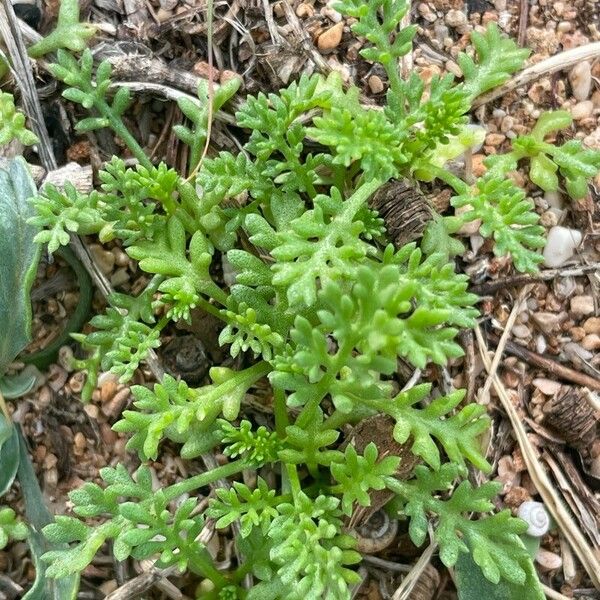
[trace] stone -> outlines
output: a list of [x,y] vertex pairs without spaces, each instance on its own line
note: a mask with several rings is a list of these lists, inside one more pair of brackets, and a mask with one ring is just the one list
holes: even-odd
[[592,81],[591,66],[588,61],[582,61],[574,66],[570,71],[568,77],[574,97],[578,100],[581,101],[587,100],[590,94]]
[[102,272],[106,275],[110,274],[115,264],[115,257],[113,253],[107,250],[102,246],[98,244],[91,244],[88,248],[94,260]]
[[484,175],[487,169],[483,162],[485,160],[486,156],[482,154],[474,154],[472,157],[472,172],[475,177],[480,177]]
[[557,554],[549,551],[543,548],[540,548],[537,553],[535,560],[540,566],[542,570],[549,571],[553,571],[559,569],[562,565],[562,558]]
[[505,135],[497,133],[491,133],[486,136],[485,143],[492,146],[499,146],[505,141],[506,137]]
[[549,312],[533,312],[532,315],[532,319],[542,332],[548,334],[558,331],[560,327],[561,320],[558,314]]
[[578,296],[571,298],[570,304],[570,308],[572,313],[577,316],[583,316],[592,314],[594,311],[594,298],[590,295],[582,295]]
[[462,28],[468,24],[467,15],[461,10],[452,9],[447,12],[445,19],[445,23],[450,27],[457,28],[457,29]]
[[300,3],[296,9],[296,15],[300,18],[308,18],[314,16],[315,10],[313,6],[307,3],[302,2],[304,3]]
[[383,82],[379,76],[375,75],[371,75],[368,80],[369,90],[374,94],[378,94],[384,91],[384,86]]
[[555,268],[561,266],[572,257],[575,249],[582,242],[582,235],[580,231],[560,226],[554,226],[549,230],[546,244],[543,251],[544,263],[545,267]]
[[600,349],[600,335],[593,333],[585,336],[581,342],[582,347],[590,351],[594,351]]
[[523,339],[530,337],[531,333],[530,329],[525,325],[521,324],[518,324],[513,327],[512,331],[515,337],[517,337]]
[[589,317],[583,324],[583,328],[586,334],[600,334],[600,317]]
[[553,396],[559,392],[562,387],[560,383],[550,379],[546,378],[535,378],[532,382],[535,387],[541,391],[544,395],[549,396]]
[[593,102],[590,100],[585,100],[578,103],[571,107],[570,111],[572,116],[574,120],[581,120],[592,116],[594,108]]
[[340,44],[342,37],[344,26],[343,22],[340,22],[323,32],[318,38],[317,43],[319,50],[323,52],[327,52],[333,50]]

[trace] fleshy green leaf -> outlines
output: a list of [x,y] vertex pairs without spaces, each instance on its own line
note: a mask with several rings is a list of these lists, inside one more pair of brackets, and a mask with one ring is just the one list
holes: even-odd
[[0,169],[0,318],[3,324],[0,340],[0,376],[4,373],[8,366],[31,339],[31,320],[32,312],[29,294],[35,276],[41,248],[33,242],[38,229],[27,222],[34,214],[33,206],[27,201],[37,192],[25,162],[22,158],[13,159],[7,168]]

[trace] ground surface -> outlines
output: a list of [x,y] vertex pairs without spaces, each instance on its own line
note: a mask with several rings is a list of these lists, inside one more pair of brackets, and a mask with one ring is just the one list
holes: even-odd
[[[476,228],[463,232],[468,249],[460,264],[482,297],[483,337],[493,347],[504,330],[509,332],[498,373],[519,421],[525,428],[533,463],[526,461],[517,441],[518,435],[494,386],[478,397],[486,379],[476,337],[468,333],[462,339],[467,355],[445,372],[431,368],[422,376],[443,386],[467,387],[470,395],[486,403],[495,423],[489,438],[489,457],[495,468],[491,476],[504,484],[498,505],[516,510],[526,500],[540,500],[539,475],[546,472],[553,492],[561,496],[572,511],[572,525],[580,531],[590,548],[600,556],[600,500],[600,444],[596,420],[600,382],[599,242],[598,178],[585,200],[574,204],[560,194],[532,193],[545,227],[563,226],[584,240],[571,257],[561,261],[539,281],[516,277],[507,261],[495,259]],[[357,55],[362,43],[350,33],[349,24],[328,4],[320,2],[261,3],[254,0],[234,0],[229,4],[215,1],[215,78],[228,77],[227,70],[243,75],[246,93],[280,88],[303,71],[337,70],[360,86],[368,99],[382,100],[386,85],[384,74]],[[39,389],[15,405],[15,419],[22,423],[47,500],[57,514],[69,510],[67,493],[84,482],[97,480],[99,468],[121,462],[134,469],[138,460],[124,450],[126,439],[110,429],[131,400],[129,390],[107,374],[102,376],[90,404],[83,406],[79,400],[84,374],[68,370],[68,348],[44,374]],[[470,31],[492,21],[533,51],[528,65],[600,40],[600,2],[594,0],[549,1],[545,0],[435,0],[413,4],[410,21],[419,25],[413,55],[405,66],[427,80],[446,71],[460,76],[455,55],[469,46]],[[195,86],[180,75],[207,76],[205,4],[199,0],[91,0],[84,3],[84,15],[102,27],[94,43],[98,52],[123,53],[121,78],[188,90]],[[541,111],[563,107],[572,112],[576,125],[566,134],[600,150],[600,53],[572,67],[539,77],[486,103],[473,113],[472,120],[488,129],[484,145],[472,158],[473,173],[481,172],[483,156],[504,150],[511,137],[529,130]],[[78,289],[67,267],[59,261],[40,267],[34,306],[34,350],[48,344],[77,304]],[[71,125],[76,110],[50,89],[43,98],[59,164],[71,161],[95,167],[120,148],[110,136],[75,137]],[[536,563],[543,582],[560,597],[598,597],[560,526],[544,537]],[[186,160],[170,128],[183,119],[174,105],[146,90],[135,105],[136,133],[150,153],[176,166]],[[390,599],[404,575],[395,565],[411,565],[420,554],[401,527],[397,536],[364,567],[367,578],[357,597]],[[105,551],[85,570],[80,598],[102,598],[136,575],[133,564],[115,564]],[[142,274],[119,247],[103,248],[93,239],[86,240],[97,264],[115,288],[125,292],[140,288]],[[451,578],[434,556],[411,599],[454,598]],[[35,571],[21,543],[0,551],[0,572],[26,588]],[[158,481],[168,484],[202,467],[182,460],[167,446],[151,466]],[[205,318],[190,332],[168,331],[169,338],[184,335],[187,350],[200,335],[207,349],[208,361],[220,362],[215,323]],[[53,24],[59,3],[49,0],[30,24],[43,33]],[[214,535],[210,548],[220,560],[228,561],[232,551],[226,535]],[[177,359],[182,348],[172,347],[161,358],[167,367],[182,375]],[[215,127],[214,147],[236,147],[224,128]],[[173,588],[154,588],[146,598],[180,597]],[[441,189],[427,189],[443,207],[448,195]],[[194,597],[188,582],[171,578],[187,597]],[[15,488],[5,500],[19,507],[19,490]],[[152,380],[150,371],[138,373],[137,383]],[[97,291],[93,305],[100,310],[104,301]],[[524,186],[529,185],[523,174],[516,174]],[[40,85],[50,80],[40,72]]]

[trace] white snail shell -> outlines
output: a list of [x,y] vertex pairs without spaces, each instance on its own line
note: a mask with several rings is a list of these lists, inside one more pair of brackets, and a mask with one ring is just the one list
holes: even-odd
[[533,501],[526,501],[521,504],[518,510],[518,516],[528,524],[527,534],[533,537],[541,537],[547,533],[550,528],[551,521],[548,513],[542,503]]

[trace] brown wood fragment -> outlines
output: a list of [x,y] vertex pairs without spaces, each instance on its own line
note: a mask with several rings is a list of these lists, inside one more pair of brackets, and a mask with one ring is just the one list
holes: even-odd
[[432,210],[426,198],[422,192],[408,181],[404,180],[393,180],[381,187],[369,202],[371,208],[377,210],[384,220],[388,235],[395,246],[399,248],[421,237],[426,226],[432,218]]
[[[411,452],[412,438],[403,444],[399,444],[393,437],[393,431],[395,423],[394,419],[388,415],[379,414],[363,420],[356,425],[351,434],[349,441],[355,448],[358,454],[363,454],[366,447],[372,442],[377,446],[379,460],[389,456],[398,456],[401,460],[395,475],[400,479],[407,479],[421,460]],[[351,528],[357,527],[359,523],[365,523],[394,496],[393,492],[385,489],[373,491],[370,495],[371,503],[370,507],[357,507],[353,514],[349,524]]]
[[585,397],[585,390],[565,386],[564,390],[555,397],[546,402],[543,408],[543,424],[560,435],[568,444],[575,448],[589,445],[595,437],[597,421],[594,409]]

